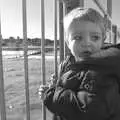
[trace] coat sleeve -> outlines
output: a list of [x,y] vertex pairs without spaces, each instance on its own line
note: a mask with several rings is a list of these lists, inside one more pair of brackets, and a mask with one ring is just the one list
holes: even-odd
[[97,71],[103,74],[113,75],[113,76],[117,78],[117,81],[120,87],[120,44],[116,45],[110,46],[107,48],[105,48],[101,50],[101,51],[90,56],[91,57],[79,63],[76,63],[76,66],[80,66],[79,69],[89,69]]
[[81,109],[81,104],[80,104],[75,92],[69,89],[66,89],[61,86],[59,84],[55,86],[56,87],[50,88],[50,89],[46,91],[45,95],[44,104],[48,109],[49,110],[53,113],[58,115],[63,116],[67,119],[72,120],[75,118],[79,118],[79,116]]
[[57,87],[52,95],[49,90],[46,97],[46,100],[45,98],[44,103],[51,112],[61,116],[63,116],[67,119],[72,120],[77,116],[79,116],[81,110],[80,105],[76,96],[74,92],[68,89],[67,90],[60,87]]
[[90,56],[91,57],[81,62],[76,64],[77,66],[81,66],[78,68],[84,69],[82,68],[90,69],[98,71],[105,73],[112,73],[116,74],[120,79],[120,47],[117,47],[117,44],[115,47],[113,46],[106,49],[102,49],[101,51],[94,54]]

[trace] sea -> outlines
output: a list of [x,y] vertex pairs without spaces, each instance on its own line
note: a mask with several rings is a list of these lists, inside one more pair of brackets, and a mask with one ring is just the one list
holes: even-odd
[[[24,58],[24,51],[20,50],[21,51],[14,51],[16,50],[12,51],[11,50],[9,51],[3,50],[2,53],[2,57],[5,58],[11,59],[18,58]],[[41,54],[37,53],[39,54],[34,54],[38,52],[38,51],[29,50],[27,53],[28,58],[31,59],[29,58],[41,59]],[[45,59],[54,59],[54,54],[46,54],[45,57]],[[59,59],[59,56],[58,57]]]

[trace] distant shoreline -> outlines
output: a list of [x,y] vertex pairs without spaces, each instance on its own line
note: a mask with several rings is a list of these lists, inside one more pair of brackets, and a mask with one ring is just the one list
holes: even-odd
[[[22,50],[17,51],[16,49],[16,51],[14,50],[9,51],[5,50],[3,50],[2,53],[3,58],[14,59],[19,58],[23,58],[24,56],[24,51]],[[41,59],[41,53],[37,50],[29,50],[27,56],[28,54],[28,58],[32,58]],[[54,52],[50,52],[52,51],[45,53],[45,58],[48,59],[54,59]],[[59,54],[58,57],[59,59]]]
[[[2,47],[2,50],[6,51],[4,50],[9,51],[15,51],[24,50],[24,47]],[[41,50],[41,46],[28,46],[28,50]],[[54,46],[45,46],[46,49],[54,49]],[[59,50],[59,47],[58,48]]]

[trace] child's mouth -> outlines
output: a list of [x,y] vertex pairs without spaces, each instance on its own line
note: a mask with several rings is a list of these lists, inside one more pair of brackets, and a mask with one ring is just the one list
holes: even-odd
[[89,57],[92,53],[89,51],[84,51],[83,53],[82,51],[82,56],[85,57]]

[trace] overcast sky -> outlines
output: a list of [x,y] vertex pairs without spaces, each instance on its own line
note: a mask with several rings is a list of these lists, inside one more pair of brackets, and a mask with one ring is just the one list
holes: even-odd
[[[2,34],[3,38],[7,38],[11,36],[15,37],[16,38],[18,36],[22,37],[22,0],[0,0],[1,18],[1,26]],[[28,34],[26,35],[30,38],[41,37],[41,21],[40,14],[41,16],[40,7],[40,0],[27,0],[27,28]],[[45,33],[46,38],[54,39],[53,38],[54,33],[53,30],[53,17],[54,19],[53,13],[54,9],[53,4],[54,0],[45,0]],[[120,8],[120,0],[113,0],[112,4],[113,10],[112,9],[113,15],[112,13],[113,21],[113,22],[119,26],[120,28],[120,12],[119,14]],[[95,4],[91,1],[93,0],[85,0],[85,5],[86,7],[90,7],[97,8]],[[100,0],[104,7],[106,7],[106,0]]]

